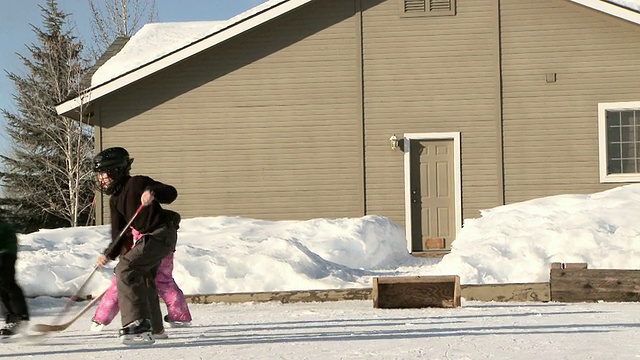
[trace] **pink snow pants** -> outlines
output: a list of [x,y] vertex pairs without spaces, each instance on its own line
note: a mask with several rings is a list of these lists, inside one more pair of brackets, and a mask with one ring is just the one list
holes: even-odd
[[[168,316],[171,321],[186,322],[190,322],[192,318],[186,300],[183,293],[174,280],[172,275],[174,263],[174,254],[172,253],[163,259],[159,266],[156,278],[156,284],[159,297],[163,299],[167,307],[168,312]],[[120,310],[118,302],[116,280],[114,275],[110,286],[105,293],[100,303],[95,312],[93,320],[105,325],[110,324]]]

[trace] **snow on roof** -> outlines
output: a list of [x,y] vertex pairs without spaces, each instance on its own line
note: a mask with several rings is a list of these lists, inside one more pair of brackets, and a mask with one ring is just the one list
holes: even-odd
[[624,7],[637,11],[640,11],[640,0],[604,0]]
[[223,28],[228,23],[224,21],[202,21],[196,22],[150,23],[143,26],[127,43],[122,49],[95,72],[91,82],[92,87],[106,82],[154,60],[190,44],[199,39]]
[[207,21],[160,23],[150,23],[143,26],[127,43],[121,51],[106,62],[96,71],[92,78],[91,86],[96,87],[142,66],[191,44],[241,21],[246,18],[263,11],[287,0],[269,0],[227,20],[221,21]]

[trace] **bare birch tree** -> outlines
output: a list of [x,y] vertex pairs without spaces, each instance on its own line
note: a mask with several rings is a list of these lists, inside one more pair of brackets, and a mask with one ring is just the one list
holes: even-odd
[[90,55],[94,60],[98,60],[99,58],[116,38],[120,36],[130,36],[147,22],[152,22],[157,17],[157,13],[155,0],[89,0],[89,4],[92,16],[91,21],[92,37],[93,43],[90,49]]

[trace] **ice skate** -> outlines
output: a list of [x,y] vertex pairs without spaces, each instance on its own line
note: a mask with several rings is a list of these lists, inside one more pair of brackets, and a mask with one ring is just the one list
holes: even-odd
[[36,333],[29,331],[28,320],[23,320],[21,321],[6,323],[0,330],[0,343],[18,343],[22,342],[31,343],[38,343],[44,340],[48,333]]
[[153,338],[157,340],[160,339],[168,339],[169,337],[167,333],[166,333],[164,329],[159,332],[155,333],[152,334]]
[[18,334],[23,333],[27,330],[28,326],[28,321],[17,321],[15,322],[10,322],[5,324],[0,330],[0,337],[6,339]]
[[127,345],[152,345],[155,341],[152,333],[150,320],[146,319],[141,320],[137,320],[123,327],[119,332],[119,338],[121,343]]
[[170,328],[171,327],[174,328],[187,327],[191,326],[191,322],[186,322],[171,320],[169,317],[169,315],[165,315],[164,317],[164,321],[168,323]]
[[105,325],[93,319],[92,320],[92,321],[90,329],[93,332],[98,332],[102,331]]

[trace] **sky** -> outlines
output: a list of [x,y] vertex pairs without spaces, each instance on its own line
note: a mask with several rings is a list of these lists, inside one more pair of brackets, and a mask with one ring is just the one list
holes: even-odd
[[[6,71],[13,72],[20,75],[24,73],[25,68],[16,54],[29,56],[26,46],[38,41],[30,25],[42,28],[42,19],[39,5],[44,5],[46,0],[0,0],[0,61],[0,108],[14,111],[15,107],[12,97],[15,92],[14,86],[6,76]],[[227,20],[240,13],[261,4],[265,0],[155,0],[158,14],[157,22],[202,21]],[[88,0],[58,0],[59,7],[64,11],[71,14],[68,20],[74,28],[76,36],[87,42],[91,37],[90,16]],[[4,133],[5,119],[0,118],[0,153],[4,154],[10,149],[9,140]]]
[[[403,228],[383,216],[275,222],[235,217],[192,218],[182,221],[175,258],[175,280],[186,294],[371,287],[371,276],[432,275],[460,275],[462,284],[510,283],[547,281],[551,262],[586,262],[590,268],[637,269],[640,247],[640,183],[586,195],[559,195],[488,209],[477,219],[468,220],[453,243],[451,252],[440,259],[415,258],[407,252]],[[89,332],[93,308],[66,330],[40,339],[35,343],[17,341],[0,345],[0,357],[63,360],[69,358],[112,359],[116,356],[141,360],[218,358],[223,359],[472,359],[637,359],[640,352],[640,303],[477,302],[464,300],[459,308],[375,309],[371,301],[293,303],[191,304],[192,326],[187,328],[166,328],[170,338],[145,349],[126,347],[118,342],[119,316],[101,332]],[[66,317],[58,318],[68,299],[90,275],[97,256],[110,242],[107,226],[46,230],[19,236],[18,281],[30,297],[31,325],[64,322],[78,312],[86,303],[75,304]],[[109,285],[114,262],[89,279],[86,294],[97,295]]]

